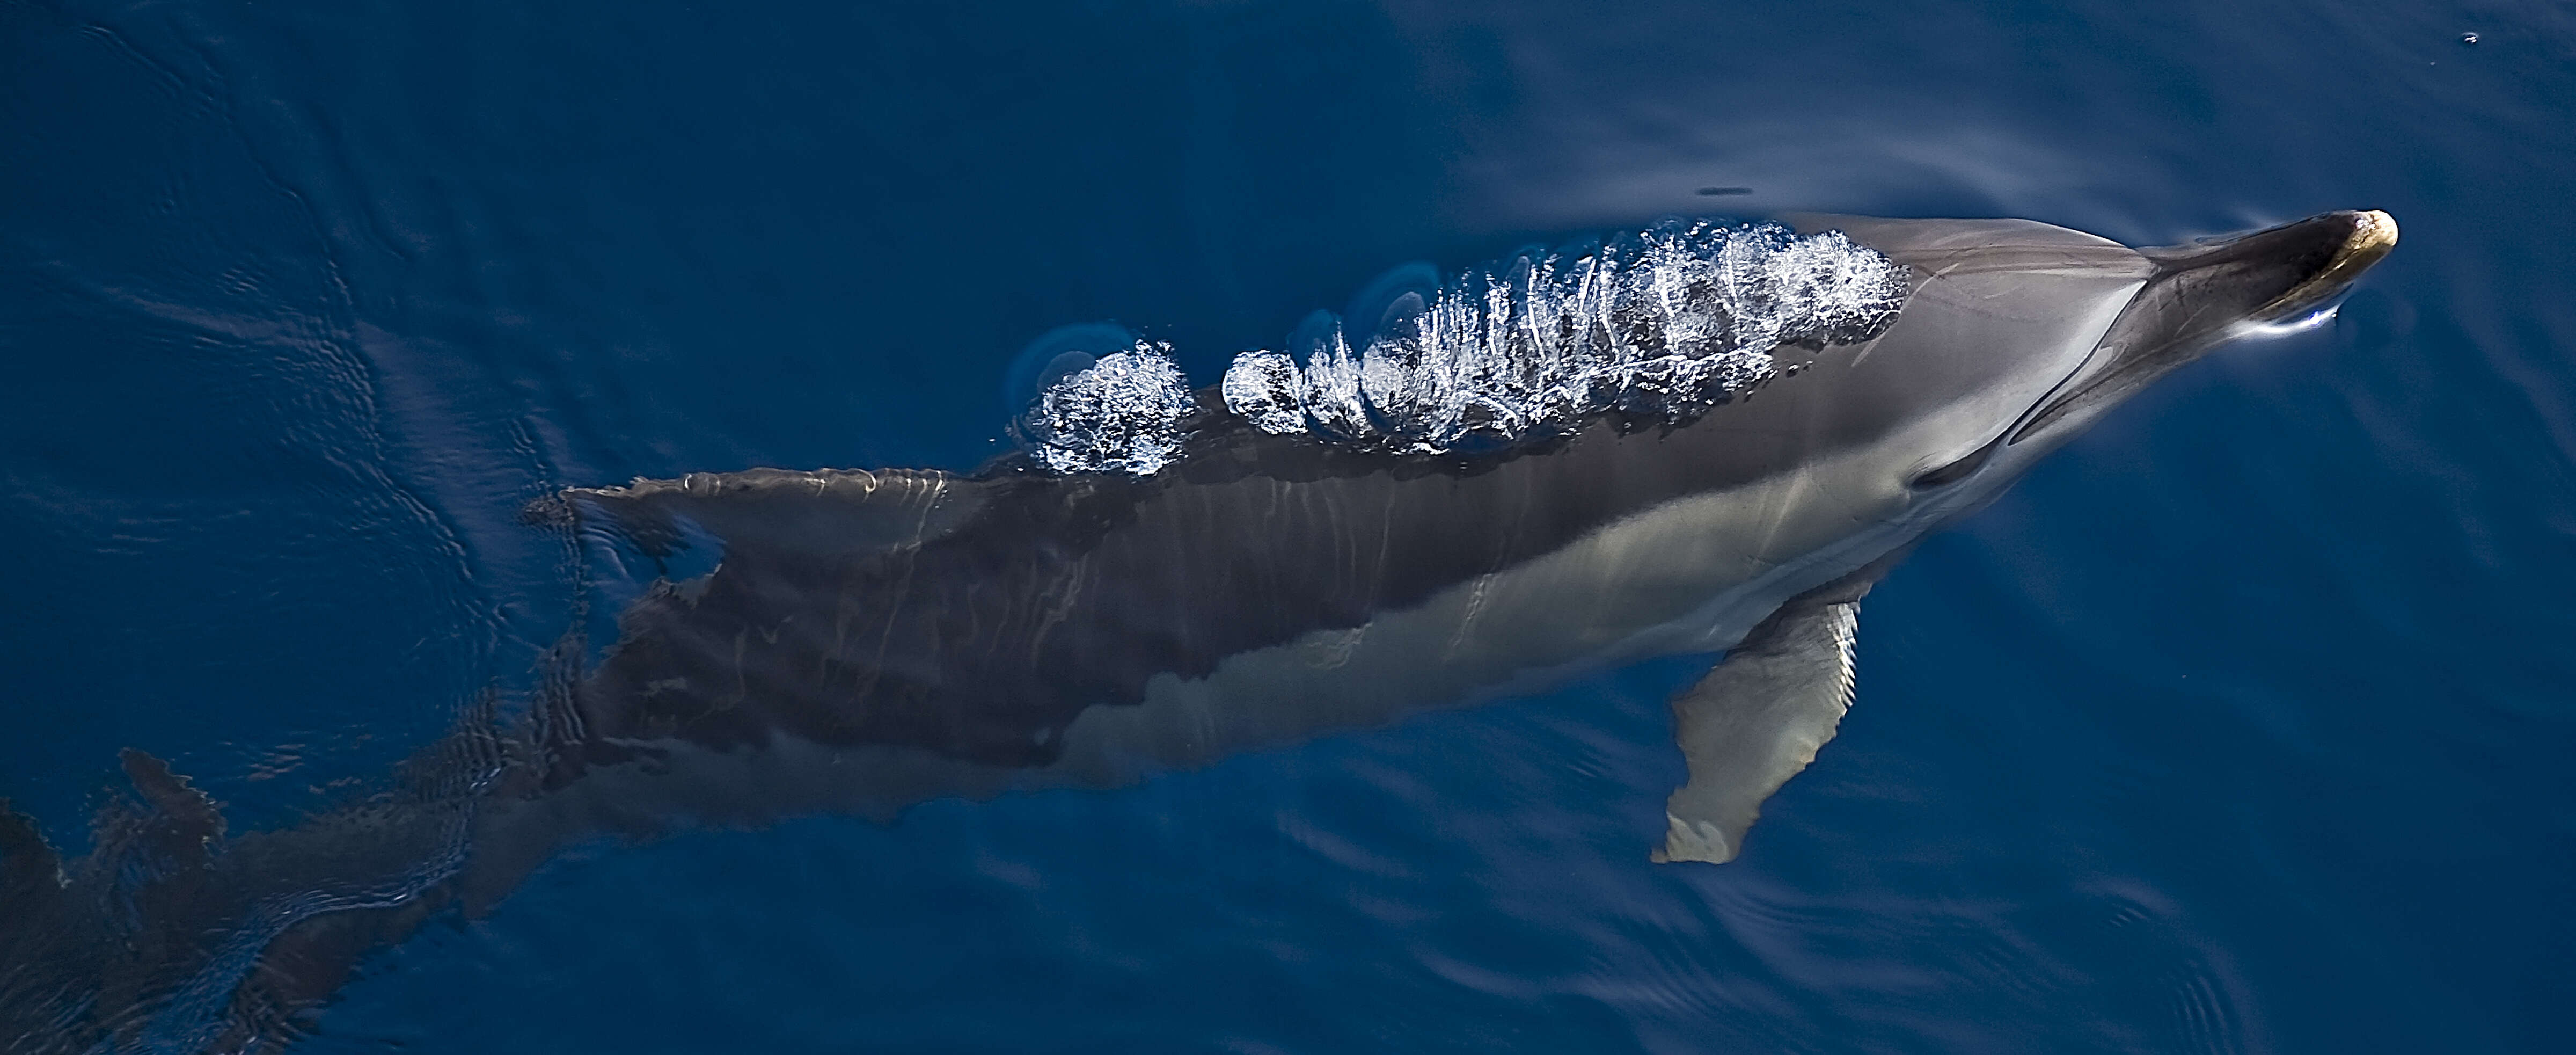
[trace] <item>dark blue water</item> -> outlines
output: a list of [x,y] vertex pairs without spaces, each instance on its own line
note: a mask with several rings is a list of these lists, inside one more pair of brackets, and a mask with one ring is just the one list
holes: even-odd
[[1680,768],[1662,698],[1698,672],[1679,660],[1610,673],[1563,691],[1229,761],[1129,790],[930,804],[890,828],[838,817],[589,849],[552,864],[488,917],[442,919],[366,965],[299,1051],[2564,1051],[2576,992],[2576,51],[2576,11],[2557,3],[1695,5],[1262,3],[768,6],[385,2],[118,5],[0,2],[0,543],[12,557],[0,658],[0,791],[74,850],[125,746],[155,752],[223,801],[234,830],[278,827],[370,784],[487,690],[524,692],[542,651],[579,618],[576,555],[517,511],[557,487],[757,466],[973,466],[1000,448],[1011,358],[1052,326],[1110,319],[1171,343],[1198,380],[1407,259],[1462,265],[1530,240],[1683,212],[2026,216],[2152,245],[2345,207],[2390,210],[2405,238],[2329,327],[2216,355],[2127,406],[1965,527],[1933,539],[1868,600],[1859,704],[1834,743],[1768,807],[1743,859],[1719,868],[1646,864]]

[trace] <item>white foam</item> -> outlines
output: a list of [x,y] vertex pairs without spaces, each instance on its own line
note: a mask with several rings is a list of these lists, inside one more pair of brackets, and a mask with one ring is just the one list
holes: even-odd
[[[1238,354],[1219,385],[1225,408],[1265,432],[1405,453],[1491,450],[1573,431],[1594,415],[1615,412],[1637,419],[1687,423],[1773,375],[1773,351],[1783,344],[1846,345],[1873,338],[1893,322],[1908,292],[1908,269],[1834,231],[1802,237],[1779,225],[1672,221],[1596,244],[1527,253],[1461,274],[1426,300],[1411,292],[1397,299],[1362,351],[1350,348],[1338,317],[1319,312],[1300,328],[1289,352],[1257,351]],[[1180,455],[1194,401],[1168,346],[1139,341],[1051,384],[1017,425],[1037,461],[1050,471],[1155,474]]]
[[1264,350],[1239,354],[1221,382],[1221,395],[1226,406],[1264,432],[1280,434],[1302,433],[1306,429],[1303,393],[1307,384],[1291,356]]
[[1182,423],[1195,407],[1187,381],[1169,354],[1169,346],[1139,341],[1131,350],[1107,354],[1090,366],[1059,379],[1043,393],[1021,424],[1038,460],[1053,472],[1120,472],[1143,476],[1154,474],[1179,455],[1184,437]]
[[1893,321],[1907,294],[1908,269],[1834,231],[1801,237],[1776,224],[1730,226],[1676,221],[1614,238],[1603,245],[1527,254],[1461,274],[1427,304],[1395,308],[1362,352],[1351,351],[1336,319],[1301,329],[1303,367],[1285,354],[1263,351],[1238,355],[1221,387],[1228,409],[1270,434],[1308,432],[1328,441],[1405,452],[1491,449],[1573,430],[1594,414],[1610,410],[1681,424],[1772,374],[1772,350],[1784,343],[1851,344],[1874,337]]

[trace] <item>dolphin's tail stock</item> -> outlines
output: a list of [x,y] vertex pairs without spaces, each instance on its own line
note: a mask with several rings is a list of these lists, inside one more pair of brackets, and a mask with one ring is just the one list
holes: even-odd
[[270,1051],[304,1033],[298,1018],[339,987],[365,953],[398,941],[451,901],[474,814],[519,752],[495,720],[497,697],[488,695],[465,713],[454,731],[399,765],[390,789],[328,810],[294,827],[229,836],[216,802],[156,757],[129,749],[122,758],[132,792],[113,796],[94,819],[92,852],[67,861],[41,836],[31,819],[0,804],[0,1048],[13,1053]]

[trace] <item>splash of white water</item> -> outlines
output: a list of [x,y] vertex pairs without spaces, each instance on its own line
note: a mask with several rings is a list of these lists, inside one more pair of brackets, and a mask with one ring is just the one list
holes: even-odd
[[1853,344],[1873,338],[1893,322],[1908,293],[1908,269],[1834,231],[1802,237],[1777,224],[1729,226],[1676,220],[1592,246],[1528,253],[1462,274],[1427,302],[1401,300],[1362,351],[1350,348],[1336,319],[1305,327],[1293,355],[1264,351],[1239,355],[1220,386],[1227,408],[1266,433],[1309,435],[1354,446],[1405,452],[1487,450],[1570,431],[1594,414],[1609,411],[1685,423],[1771,375],[1774,349],[1784,344]]
[[1179,455],[1184,436],[1181,424],[1196,406],[1185,377],[1169,356],[1170,346],[1139,341],[1131,350],[1105,355],[1088,367],[1062,377],[1042,393],[1020,425],[1038,460],[1053,472],[1120,472],[1142,476],[1157,472]]
[[[1869,341],[1892,324],[1910,291],[1910,269],[1834,231],[1800,237],[1779,224],[1730,225],[1675,220],[1592,244],[1528,252],[1461,274],[1434,291],[1399,295],[1359,350],[1351,347],[1339,318],[1319,312],[1292,338],[1289,352],[1250,351],[1237,356],[1219,386],[1225,407],[1263,432],[1401,453],[1493,450],[1571,432],[1603,412],[1683,425],[1774,374],[1773,351],[1789,343],[1817,348]],[[1186,381],[1163,346],[1139,341],[1051,384],[1016,426],[1037,461],[1050,471],[1153,474],[1181,455],[1184,421],[1196,408]]]

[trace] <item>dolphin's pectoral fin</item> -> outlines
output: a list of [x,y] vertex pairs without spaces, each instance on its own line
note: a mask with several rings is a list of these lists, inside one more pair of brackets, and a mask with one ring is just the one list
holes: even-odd
[[1856,601],[1786,607],[1757,628],[1704,678],[1672,698],[1677,741],[1686,758],[1690,779],[1667,800],[1669,828],[1665,843],[1651,855],[1657,863],[1691,860],[1721,863],[1735,858],[1764,801],[1811,762],[1822,745],[1834,735],[1853,698]]

